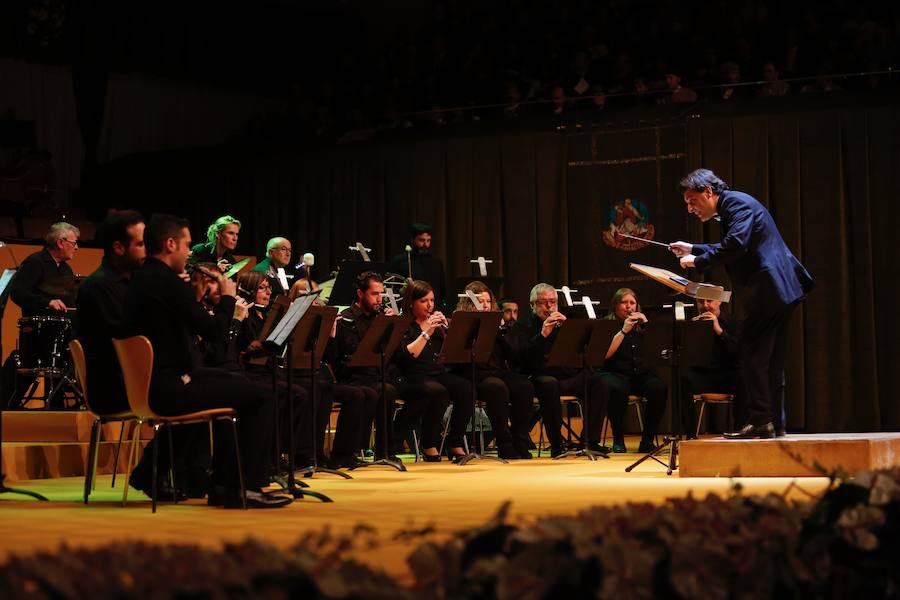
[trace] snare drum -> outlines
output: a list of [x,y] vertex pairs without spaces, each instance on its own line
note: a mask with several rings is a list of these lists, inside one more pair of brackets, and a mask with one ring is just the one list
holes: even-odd
[[58,316],[33,316],[19,319],[18,323],[19,333],[19,348],[17,369],[21,373],[41,375],[63,375],[68,367],[68,344],[72,337],[72,323],[69,318]]

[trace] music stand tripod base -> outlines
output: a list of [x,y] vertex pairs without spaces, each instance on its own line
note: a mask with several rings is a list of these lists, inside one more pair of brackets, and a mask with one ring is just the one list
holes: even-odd
[[588,449],[583,448],[576,450],[570,450],[551,458],[557,460],[570,457],[576,457],[587,456],[592,461],[596,461],[598,457],[606,459],[610,458],[609,454]]
[[48,499],[42,495],[38,493],[30,491],[6,486],[4,482],[5,478],[5,475],[0,475],[0,494],[9,493],[28,496],[40,501],[48,501]]
[[[670,475],[678,468],[677,463],[678,444],[681,436],[666,436],[663,443],[658,447],[627,467],[624,472],[630,472],[636,467],[648,459],[653,459],[661,465],[667,467],[667,475]],[[669,452],[669,459],[668,463],[662,461],[656,456],[664,452]]]
[[401,472],[406,472],[407,470],[405,466],[401,462],[385,458],[381,459],[378,459],[371,462],[362,462],[349,468],[349,470],[354,470],[358,468],[362,468],[376,466],[389,466]]
[[347,479],[352,479],[351,476],[341,471],[323,467],[316,465],[312,465],[295,471],[295,477],[301,477],[310,478],[316,473],[322,473],[335,475]]

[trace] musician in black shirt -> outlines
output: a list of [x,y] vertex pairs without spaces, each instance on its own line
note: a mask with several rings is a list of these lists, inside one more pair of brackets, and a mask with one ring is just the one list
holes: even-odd
[[638,452],[651,452],[655,447],[653,442],[665,409],[667,392],[665,384],[644,362],[642,352],[643,331],[642,324],[647,322],[646,316],[641,312],[635,292],[628,288],[621,288],[615,292],[610,305],[610,318],[618,320],[623,327],[614,336],[607,352],[603,375],[609,390],[608,415],[614,438],[613,452],[627,452],[624,440],[624,419],[629,393],[647,398],[646,412],[643,421],[644,428]]
[[410,225],[409,252],[403,252],[394,256],[390,262],[388,267],[391,272],[416,280],[422,280],[428,282],[433,288],[435,299],[435,305],[439,311],[445,308],[446,294],[446,283],[443,263],[431,253],[432,237],[430,224],[419,222]]
[[78,240],[80,233],[77,227],[65,222],[59,222],[52,225],[45,238],[46,247],[23,260],[10,284],[11,299],[20,306],[24,317],[45,314],[65,315],[67,310],[75,307],[75,280],[73,271],[67,263],[73,258],[78,249]]
[[190,259],[191,263],[210,262],[216,264],[221,271],[226,271],[229,267],[237,262],[233,254],[237,245],[241,222],[230,215],[226,215],[217,219],[207,230],[207,242],[198,244],[191,248],[191,254]]

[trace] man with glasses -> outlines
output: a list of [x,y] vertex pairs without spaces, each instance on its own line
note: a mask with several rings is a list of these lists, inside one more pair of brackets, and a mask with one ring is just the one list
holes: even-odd
[[[288,239],[281,237],[274,237],[267,242],[267,257],[251,270],[265,273],[271,287],[273,296],[279,294],[287,294],[296,276],[296,271],[291,263],[292,251],[292,245]],[[285,287],[279,276],[278,269],[284,269],[286,285]]]
[[65,314],[67,310],[75,308],[75,278],[71,267],[67,264],[74,256],[78,248],[79,228],[65,222],[59,222],[52,225],[45,237],[46,245],[44,249],[29,256],[23,261],[11,283],[11,299],[22,308],[22,314],[26,317],[44,314]]
[[541,414],[551,447],[551,455],[556,456],[566,451],[561,433],[562,419],[560,396],[564,395],[583,396],[583,377],[587,376],[589,400],[581,399],[586,419],[591,423],[588,429],[591,439],[581,441],[588,443],[591,449],[604,452],[608,450],[599,446],[600,431],[608,394],[603,378],[593,374],[587,374],[576,368],[547,367],[546,361],[561,325],[567,319],[558,309],[558,296],[554,287],[545,283],[539,283],[532,288],[530,295],[531,314],[517,321],[511,332],[514,337],[516,370],[531,376],[540,405]]

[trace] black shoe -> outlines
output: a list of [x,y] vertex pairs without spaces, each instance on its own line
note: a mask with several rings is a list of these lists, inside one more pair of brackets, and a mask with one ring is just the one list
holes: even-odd
[[763,425],[759,425],[747,424],[737,432],[728,432],[723,434],[726,439],[771,439],[775,437],[775,431],[772,423],[770,422]]
[[550,450],[550,454],[551,458],[555,458],[564,454],[568,451],[565,446],[559,445],[561,446],[551,446]]
[[776,437],[785,437],[786,435],[786,430],[784,429],[776,429],[775,433]]
[[428,462],[434,463],[442,461],[441,460],[441,456],[438,454],[432,455],[424,454],[423,452],[422,457],[423,461]]
[[465,453],[459,453],[461,454],[454,453],[449,449],[447,449],[447,457],[451,462],[456,463],[461,462],[459,461],[469,455]]
[[656,450],[657,446],[653,442],[649,440],[642,440],[639,445],[638,452],[646,454],[646,453],[650,453]]
[[503,459],[510,460],[517,460],[521,458],[520,454],[515,448],[512,444],[503,444],[498,447],[498,457]]
[[[168,479],[159,482],[157,486],[157,501],[162,502],[172,502],[176,500],[176,496],[175,492],[169,483]],[[152,498],[152,483],[135,477],[133,473],[129,480],[129,485],[145,494],[148,498]],[[188,496],[180,490],[177,491],[177,501],[181,502],[187,500]]]
[[375,460],[386,460],[398,463],[402,463],[402,460],[395,454],[392,453],[385,456],[383,455],[378,455]]
[[609,446],[602,445],[598,442],[591,442],[587,445],[589,450],[595,453],[605,454],[609,454],[612,452],[612,448],[608,447]]
[[[291,496],[279,493],[271,493],[249,490],[245,490],[245,499],[247,508],[279,508],[294,502]],[[219,506],[229,509],[238,509],[243,508],[239,490],[215,486],[211,490],[208,497],[208,506]]]
[[623,453],[627,452],[627,448],[624,441],[624,438],[614,438],[614,442],[611,450],[615,453]]
[[335,469],[346,468],[350,469],[355,468],[365,463],[359,459],[357,455],[350,455],[348,456],[336,456],[332,457],[331,461],[334,466],[331,468]]
[[518,454],[520,459],[532,459],[533,457],[529,449],[527,442],[514,442],[513,446],[515,450]]

